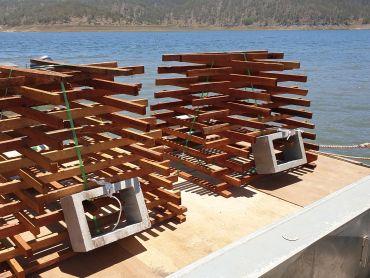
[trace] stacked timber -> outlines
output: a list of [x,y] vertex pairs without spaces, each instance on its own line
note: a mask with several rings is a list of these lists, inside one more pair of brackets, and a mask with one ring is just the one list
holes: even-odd
[[[282,129],[302,129],[308,163],[314,162],[318,157],[310,151],[319,148],[311,140],[315,140],[316,135],[308,130],[316,127],[307,120],[312,118],[312,113],[304,108],[310,106],[310,101],[303,97],[308,94],[308,90],[298,87],[296,83],[307,82],[307,76],[285,72],[301,68],[299,62],[283,61],[284,54],[265,51],[241,51],[243,52],[176,54],[163,55],[163,61],[172,62],[170,66],[162,66],[158,68],[158,74],[173,74],[170,78],[156,79],[156,85],[178,87],[171,90],[163,90],[155,93],[155,98],[170,98],[171,100],[152,105],[150,110],[155,111],[154,116],[160,120],[157,127],[162,129],[164,137],[156,141],[166,146],[166,157],[190,168],[201,175],[193,175],[184,172],[180,172],[183,177],[228,198],[232,193],[228,190],[231,186],[243,186],[257,177],[253,155],[251,148],[257,137],[274,133]],[[277,153],[284,142],[276,142]],[[204,174],[210,177],[205,180],[201,178]],[[208,182],[213,178],[215,182]]]
[[[158,223],[167,219],[185,220],[185,208],[181,206],[181,198],[178,192],[172,190],[174,182],[177,178],[169,166],[169,161],[163,159],[160,146],[155,146],[155,137],[160,138],[162,133],[150,130],[155,124],[155,118],[132,116],[146,114],[147,101],[143,99],[128,100],[118,95],[138,96],[142,84],[116,83],[114,78],[144,73],[144,66],[118,67],[117,62],[112,62],[84,65],[77,65],[41,60],[31,60],[34,69],[0,66],[0,237],[1,241],[0,260],[5,270],[9,266],[13,274],[20,276],[40,269],[72,255],[62,211],[59,204],[60,198],[89,189],[99,187],[95,180],[102,180],[112,183],[139,176],[152,223]],[[109,226],[116,222],[119,211],[111,198],[101,198],[84,204],[87,219],[92,233],[102,227]]]

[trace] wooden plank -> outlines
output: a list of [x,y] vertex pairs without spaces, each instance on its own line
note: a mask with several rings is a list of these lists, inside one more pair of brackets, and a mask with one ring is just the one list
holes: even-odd
[[124,94],[128,95],[137,96],[139,93],[140,84],[134,84],[121,83],[113,81],[106,80],[94,78],[94,79],[79,81],[79,84],[92,87],[98,89],[108,90],[115,93],[120,94]]
[[165,176],[170,175],[171,171],[169,168],[158,163],[157,162],[146,159],[140,159],[142,160],[138,160],[135,164],[136,164],[142,168],[150,172],[155,172],[161,175]]
[[27,148],[17,148],[16,150],[22,154],[23,155],[35,162],[36,164],[41,166],[42,167],[46,170],[53,172],[57,172],[58,170],[58,163],[52,161],[48,158],[41,154],[31,149]]
[[307,82],[307,76],[303,75],[292,74],[280,73],[263,72],[259,72],[258,75],[261,76],[265,77],[276,78],[278,82]]
[[143,157],[159,161],[162,161],[163,159],[163,154],[159,152],[151,150],[144,146],[141,146],[137,144],[131,144],[133,145],[126,146],[125,149],[126,150]]
[[[296,61],[288,61],[276,60],[273,62],[279,63],[284,65],[284,70],[288,70],[299,69],[300,67],[300,63]],[[271,62],[270,60],[262,59],[255,59],[255,61],[264,62]]]
[[308,94],[308,90],[294,87],[277,86],[273,87],[269,86],[256,85],[255,87],[261,89],[263,89],[267,91],[272,94],[291,94],[305,96]]
[[0,89],[4,89],[9,88],[16,87],[24,85],[25,81],[25,77],[23,76],[17,76],[19,77],[14,77],[0,78]]
[[[29,243],[32,249],[35,251],[51,246],[56,245],[54,244],[60,243],[66,240],[68,236],[69,235],[65,232],[60,232],[62,233],[54,233],[46,237],[42,237],[33,241]],[[0,261],[2,262],[18,256],[22,255],[19,249],[12,249],[12,250],[5,252],[1,253],[0,256]]]
[[22,137],[18,138],[13,138],[0,141],[0,151],[3,153],[9,151],[18,149],[22,148],[23,144],[23,139],[24,141],[25,137]]
[[40,228],[33,223],[25,214],[21,212],[18,212],[14,214],[15,216],[18,220],[21,225],[22,225],[35,236],[38,236],[36,235],[40,234]]
[[24,278],[25,276],[25,271],[19,263],[15,258],[12,258],[7,261],[7,262],[11,268],[14,272],[15,276],[18,278]]
[[150,123],[146,122],[142,120],[138,119],[128,116],[120,114],[116,112],[116,113],[107,114],[100,116],[103,118],[107,120],[112,121],[115,126],[119,126],[123,128],[128,127],[137,129],[146,132],[150,131],[151,127]]
[[291,98],[279,96],[271,96],[271,101],[272,101],[285,104],[292,105],[302,106],[309,107],[311,103],[310,101],[302,98]]
[[231,110],[235,110],[242,114],[251,115],[261,115],[268,116],[271,114],[271,110],[269,109],[257,106],[257,105],[245,103],[232,102],[229,102],[222,104],[216,106],[219,106],[227,108]]
[[14,93],[20,94],[28,99],[34,100],[39,102],[48,104],[59,105],[64,104],[64,100],[62,95],[57,93],[45,91],[45,90],[38,89],[25,86],[23,86],[18,88],[14,89]]
[[226,123],[219,124],[203,127],[201,129],[202,133],[206,135],[215,134],[217,134],[223,131],[228,130],[232,128],[229,123],[228,124],[226,120]]
[[275,78],[264,77],[249,75],[234,74],[230,74],[228,78],[227,79],[231,81],[241,81],[248,82],[245,84],[249,84],[252,86],[256,85],[275,86],[277,85],[277,79]]
[[17,247],[21,249],[24,256],[28,257],[32,255],[33,253],[31,246],[23,239],[21,235],[13,235],[15,236],[11,236],[11,239]]
[[230,114],[230,110],[228,109],[223,109],[225,110],[211,111],[203,113],[200,113],[197,118],[198,121],[206,121],[210,119],[214,119],[221,118],[228,116]]
[[45,213],[46,214],[39,215],[34,218],[34,222],[36,226],[41,227],[46,226],[51,224],[49,223],[54,223],[59,221],[63,221],[64,219],[64,215],[62,209],[54,211]]
[[190,95],[194,93],[192,90],[186,89],[181,89],[179,90],[165,90],[158,92],[157,91],[154,95],[155,98],[176,98],[176,96],[185,96]]
[[158,74],[168,74],[173,73],[184,74],[188,71],[190,70],[203,69],[207,68],[207,65],[195,65],[197,66],[191,65],[193,66],[164,66],[158,67]]
[[225,131],[221,132],[221,136],[222,135],[231,139],[235,141],[236,140],[243,141],[251,143],[254,143],[256,138],[256,136],[242,133],[236,131],[230,130]]
[[162,132],[163,131],[166,135],[167,134],[171,135],[176,136],[183,139],[189,140],[196,143],[201,144],[206,144],[205,139],[204,139],[200,137],[181,132],[170,128],[163,128]]
[[252,99],[266,101],[270,101],[271,99],[271,98],[270,94],[265,93],[256,91],[250,91],[239,89],[230,88],[226,93],[231,96],[237,99]]
[[9,75],[11,71],[11,77],[16,77],[21,76],[26,78],[26,82],[25,80],[26,85],[36,84],[40,85],[41,84],[48,84],[57,82],[59,83],[63,81],[63,80],[67,80],[67,79],[72,76],[68,75],[49,71],[44,71],[32,69],[23,69],[16,67],[0,66],[0,71],[4,74]]
[[218,82],[206,82],[191,84],[189,87],[192,91],[197,92],[208,92],[212,91],[217,92],[229,89],[232,85],[233,84],[229,81],[220,81]]
[[24,104],[24,100],[19,96],[9,96],[7,97],[0,97],[0,110],[9,110],[6,108],[10,108],[16,106],[20,106]]
[[101,67],[116,68],[118,67],[118,63],[115,61],[109,61],[107,62],[99,62],[95,63],[83,64],[83,66],[96,66]]
[[145,72],[145,67],[142,65],[138,65],[140,66],[130,66],[122,67],[119,69],[124,69],[131,70],[132,72],[132,74],[144,74]]
[[187,88],[192,84],[200,81],[198,77],[185,77],[183,78],[168,78],[156,79],[155,85],[156,84],[158,86],[162,86],[166,85],[183,87]]
[[63,120],[58,118],[51,114],[49,114],[39,111],[35,109],[24,107],[13,107],[10,109],[16,113],[21,115],[24,117],[29,118],[43,124],[46,124],[50,126],[58,129],[62,129],[66,127],[66,125]]
[[103,96],[105,97],[95,98],[90,98],[102,104],[112,106],[121,110],[127,111],[138,114],[143,115],[147,114],[146,113],[146,105],[137,104],[130,101],[111,96]]
[[307,121],[300,121],[292,119],[282,119],[277,122],[279,122],[290,125],[291,126],[297,127],[301,127],[305,128],[314,129],[315,127],[315,125]]
[[[108,140],[104,142],[95,143],[94,145],[84,146],[80,146],[81,155],[85,155],[106,150],[107,149],[123,146],[130,144],[135,143],[136,139],[134,140],[127,138],[121,138],[119,139],[114,139]],[[35,162],[27,158],[17,158],[5,161],[0,161],[0,173],[11,171],[15,171],[20,168],[23,168],[35,166],[36,164]],[[76,151],[74,146],[61,150],[51,151],[43,153],[43,155],[52,161],[55,162],[73,158],[76,158]],[[128,131],[124,131],[127,137],[131,137],[138,138],[135,136],[140,136],[139,138],[147,139],[154,145],[154,138],[146,138],[145,135],[141,135]],[[15,185],[11,183],[12,187]]]
[[57,141],[53,138],[39,129],[35,128],[25,127],[27,128],[22,128],[17,130],[17,132],[21,134],[27,136],[36,142],[38,142],[39,145],[44,144],[50,147],[51,148],[58,149],[62,149],[63,147],[63,143],[59,141]]
[[239,125],[239,126],[255,128],[259,129],[263,129],[267,126],[265,124],[260,122],[261,121],[251,119],[247,119],[238,117],[239,118],[233,117],[226,117],[221,119],[219,119],[227,123],[235,125]]
[[51,254],[49,254],[41,258],[36,260],[33,264],[26,269],[26,271],[27,275],[41,270],[68,259],[76,255],[73,251],[68,249],[69,250],[64,250],[60,252],[55,252]]
[[222,67],[218,68],[214,68],[198,69],[187,70],[186,75],[188,77],[192,77],[197,76],[195,77],[204,76],[213,76],[224,75],[228,75],[232,73],[232,67]]
[[272,111],[275,112],[282,113],[294,116],[301,117],[305,118],[310,119],[313,117],[313,113],[309,111],[302,109],[298,109],[284,108],[280,107],[278,108],[272,108]]
[[229,54],[211,53],[198,53],[194,54],[190,54],[170,55],[163,55],[162,58],[163,61],[175,61],[191,63],[206,64],[212,65],[213,64],[217,63],[221,63],[228,60],[231,61],[231,57]]
[[150,107],[152,111],[167,109],[170,109],[175,107],[184,106],[190,104],[190,102],[188,101],[173,101],[171,102],[164,102],[156,104],[151,105]]
[[66,63],[54,61],[41,60],[35,59],[31,59],[30,62],[34,64],[41,65],[48,65],[52,66],[57,65],[58,67],[62,66],[64,68],[81,71],[82,72],[91,74],[106,75],[125,76],[132,75],[132,70],[127,69],[111,68],[104,67],[98,66],[76,65],[74,65]]
[[35,188],[38,192],[42,193],[46,193],[47,188],[46,184],[44,184],[38,180],[37,179],[37,178],[33,176],[31,172],[27,169],[20,169],[19,172],[19,174],[23,181],[25,183],[30,187],[31,187]]
[[192,105],[195,106],[211,105],[218,104],[225,102],[228,102],[234,100],[229,96],[212,96],[210,97],[206,97],[192,100]]
[[[29,187],[29,185],[21,182],[18,180],[10,180],[12,181],[2,182],[0,184],[0,193],[3,194],[11,193],[15,191],[16,190],[24,189]],[[0,208],[1,210],[1,206],[0,204]]]
[[[223,145],[226,145],[230,143],[231,142],[229,138],[220,138],[218,139],[217,139],[205,142],[203,145],[207,148],[217,148]],[[222,134],[222,132],[219,133]]]
[[29,208],[33,210],[37,213],[39,214],[43,212],[43,206],[36,202],[32,196],[25,190],[18,190],[14,192],[17,197]]
[[25,118],[22,119],[22,120],[19,118],[10,118],[8,119],[0,119],[0,132],[3,131],[11,130],[19,128],[22,128],[30,126],[37,124],[37,122],[33,120]]
[[280,71],[284,70],[284,65],[280,63],[274,63],[258,62],[242,61],[238,61],[234,60],[228,65],[231,65],[236,72],[245,74],[249,72],[248,71],[252,72],[265,71]]
[[[85,164],[84,167],[86,173],[90,173],[110,167],[122,164],[123,163],[132,162],[141,158],[136,155],[122,155],[111,159],[102,160],[98,162]],[[80,175],[81,171],[79,165],[76,166],[67,168],[68,169],[63,169],[56,173],[41,173],[35,176],[42,182],[47,183],[54,181],[65,179]]]

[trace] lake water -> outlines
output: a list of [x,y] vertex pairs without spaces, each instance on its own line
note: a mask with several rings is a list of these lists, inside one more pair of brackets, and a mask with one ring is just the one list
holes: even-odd
[[[301,31],[204,31],[182,32],[118,32],[44,33],[0,33],[0,63],[7,62],[12,62],[24,67],[30,58],[47,54],[56,60],[62,60],[78,63],[115,60],[124,65],[146,65],[146,74],[128,80],[138,80],[143,83],[143,90],[141,96],[152,100],[153,93],[159,89],[154,86],[154,80],[156,76],[156,67],[161,64],[161,54],[169,53],[263,49],[278,52],[285,52],[285,60],[299,60],[302,68],[300,72],[308,75],[309,81],[304,86],[310,90],[309,97],[312,101],[311,109],[314,113],[313,121],[316,125],[319,144],[356,144],[370,141],[370,30]],[[338,151],[343,154],[370,156],[370,150]]]

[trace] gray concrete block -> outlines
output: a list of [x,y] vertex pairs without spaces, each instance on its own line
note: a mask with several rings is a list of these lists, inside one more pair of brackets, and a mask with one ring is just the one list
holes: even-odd
[[[61,204],[63,211],[72,247],[75,252],[86,252],[108,244],[142,231],[150,227],[151,225],[147,209],[138,178],[135,178],[112,184],[111,188],[104,186],[90,190],[84,191],[61,199]],[[100,235],[93,237],[89,229],[82,202],[87,200],[107,195],[112,191],[119,192],[124,214],[126,217],[126,221],[118,226],[116,230]]]
[[[256,143],[252,145],[253,153],[255,161],[256,166],[256,170],[258,174],[271,174],[281,172],[307,163],[307,160],[302,137],[300,130],[280,130],[277,132],[272,134],[261,136],[256,138]],[[277,160],[274,148],[273,141],[280,139],[288,139],[282,151],[283,153],[283,160]]]

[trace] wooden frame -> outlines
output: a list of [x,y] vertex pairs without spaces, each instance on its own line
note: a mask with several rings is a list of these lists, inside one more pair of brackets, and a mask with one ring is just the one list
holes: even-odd
[[[157,140],[158,144],[166,145],[166,157],[185,165],[189,168],[210,176],[219,180],[219,184],[212,185],[208,182],[183,172],[183,176],[199,185],[226,197],[232,194],[227,190],[231,186],[243,186],[252,179],[257,177],[251,148],[258,136],[276,132],[280,128],[292,129],[296,128],[305,129],[302,134],[303,138],[315,141],[316,135],[306,129],[315,129],[314,125],[307,121],[298,118],[312,119],[312,113],[299,107],[310,107],[310,101],[303,97],[308,94],[308,90],[297,86],[285,85],[285,82],[306,82],[308,77],[298,74],[285,72],[300,68],[300,62],[284,61],[284,53],[271,53],[266,50],[249,51],[206,53],[167,54],[162,57],[163,61],[181,62],[170,67],[162,66],[158,68],[158,74],[179,74],[179,77],[157,79],[156,84],[160,86],[168,85],[181,87],[174,90],[162,90],[154,94],[156,99],[171,98],[176,100],[167,102],[160,102],[151,106],[151,110],[157,112],[153,115],[159,120],[158,127],[162,129],[164,137]],[[311,164],[318,157],[309,151],[318,149],[317,145],[309,141],[304,144]],[[183,66],[182,62],[192,64]],[[279,149],[284,142],[280,142]]]
[[[152,223],[158,223],[171,219],[185,222],[186,207],[181,206],[181,195],[173,189],[173,184],[177,179],[164,156],[155,145],[155,138],[162,134],[151,130],[156,125],[155,118],[128,116],[126,112],[145,116],[148,102],[142,99],[132,100],[123,99],[122,95],[136,96],[140,93],[141,85],[113,81],[116,76],[125,76],[144,73],[143,66],[119,67],[116,62],[106,62],[87,65],[78,65],[54,61],[30,60],[37,69],[27,69],[8,67],[0,67],[0,90],[7,89],[9,95],[0,98],[0,216],[2,220],[0,227],[0,238],[5,244],[0,251],[0,262],[7,263],[7,271],[20,277],[74,255],[70,250],[63,215],[59,203],[59,198],[99,186],[91,180],[100,178],[112,182],[139,176]],[[105,198],[94,201],[87,207],[89,215],[95,216],[99,225],[108,225],[116,221],[117,212]],[[53,250],[59,245],[63,246],[61,251],[46,256],[32,263],[34,257],[38,252],[49,249]],[[80,164],[77,156],[77,148],[82,156],[83,169],[87,176],[86,183],[83,179]],[[67,97],[74,127],[71,127],[64,93]],[[74,142],[73,129],[78,141],[77,147]],[[61,83],[65,85],[66,92],[62,92]],[[50,231],[48,235],[43,234],[45,230]],[[89,219],[90,226],[95,224]]]

